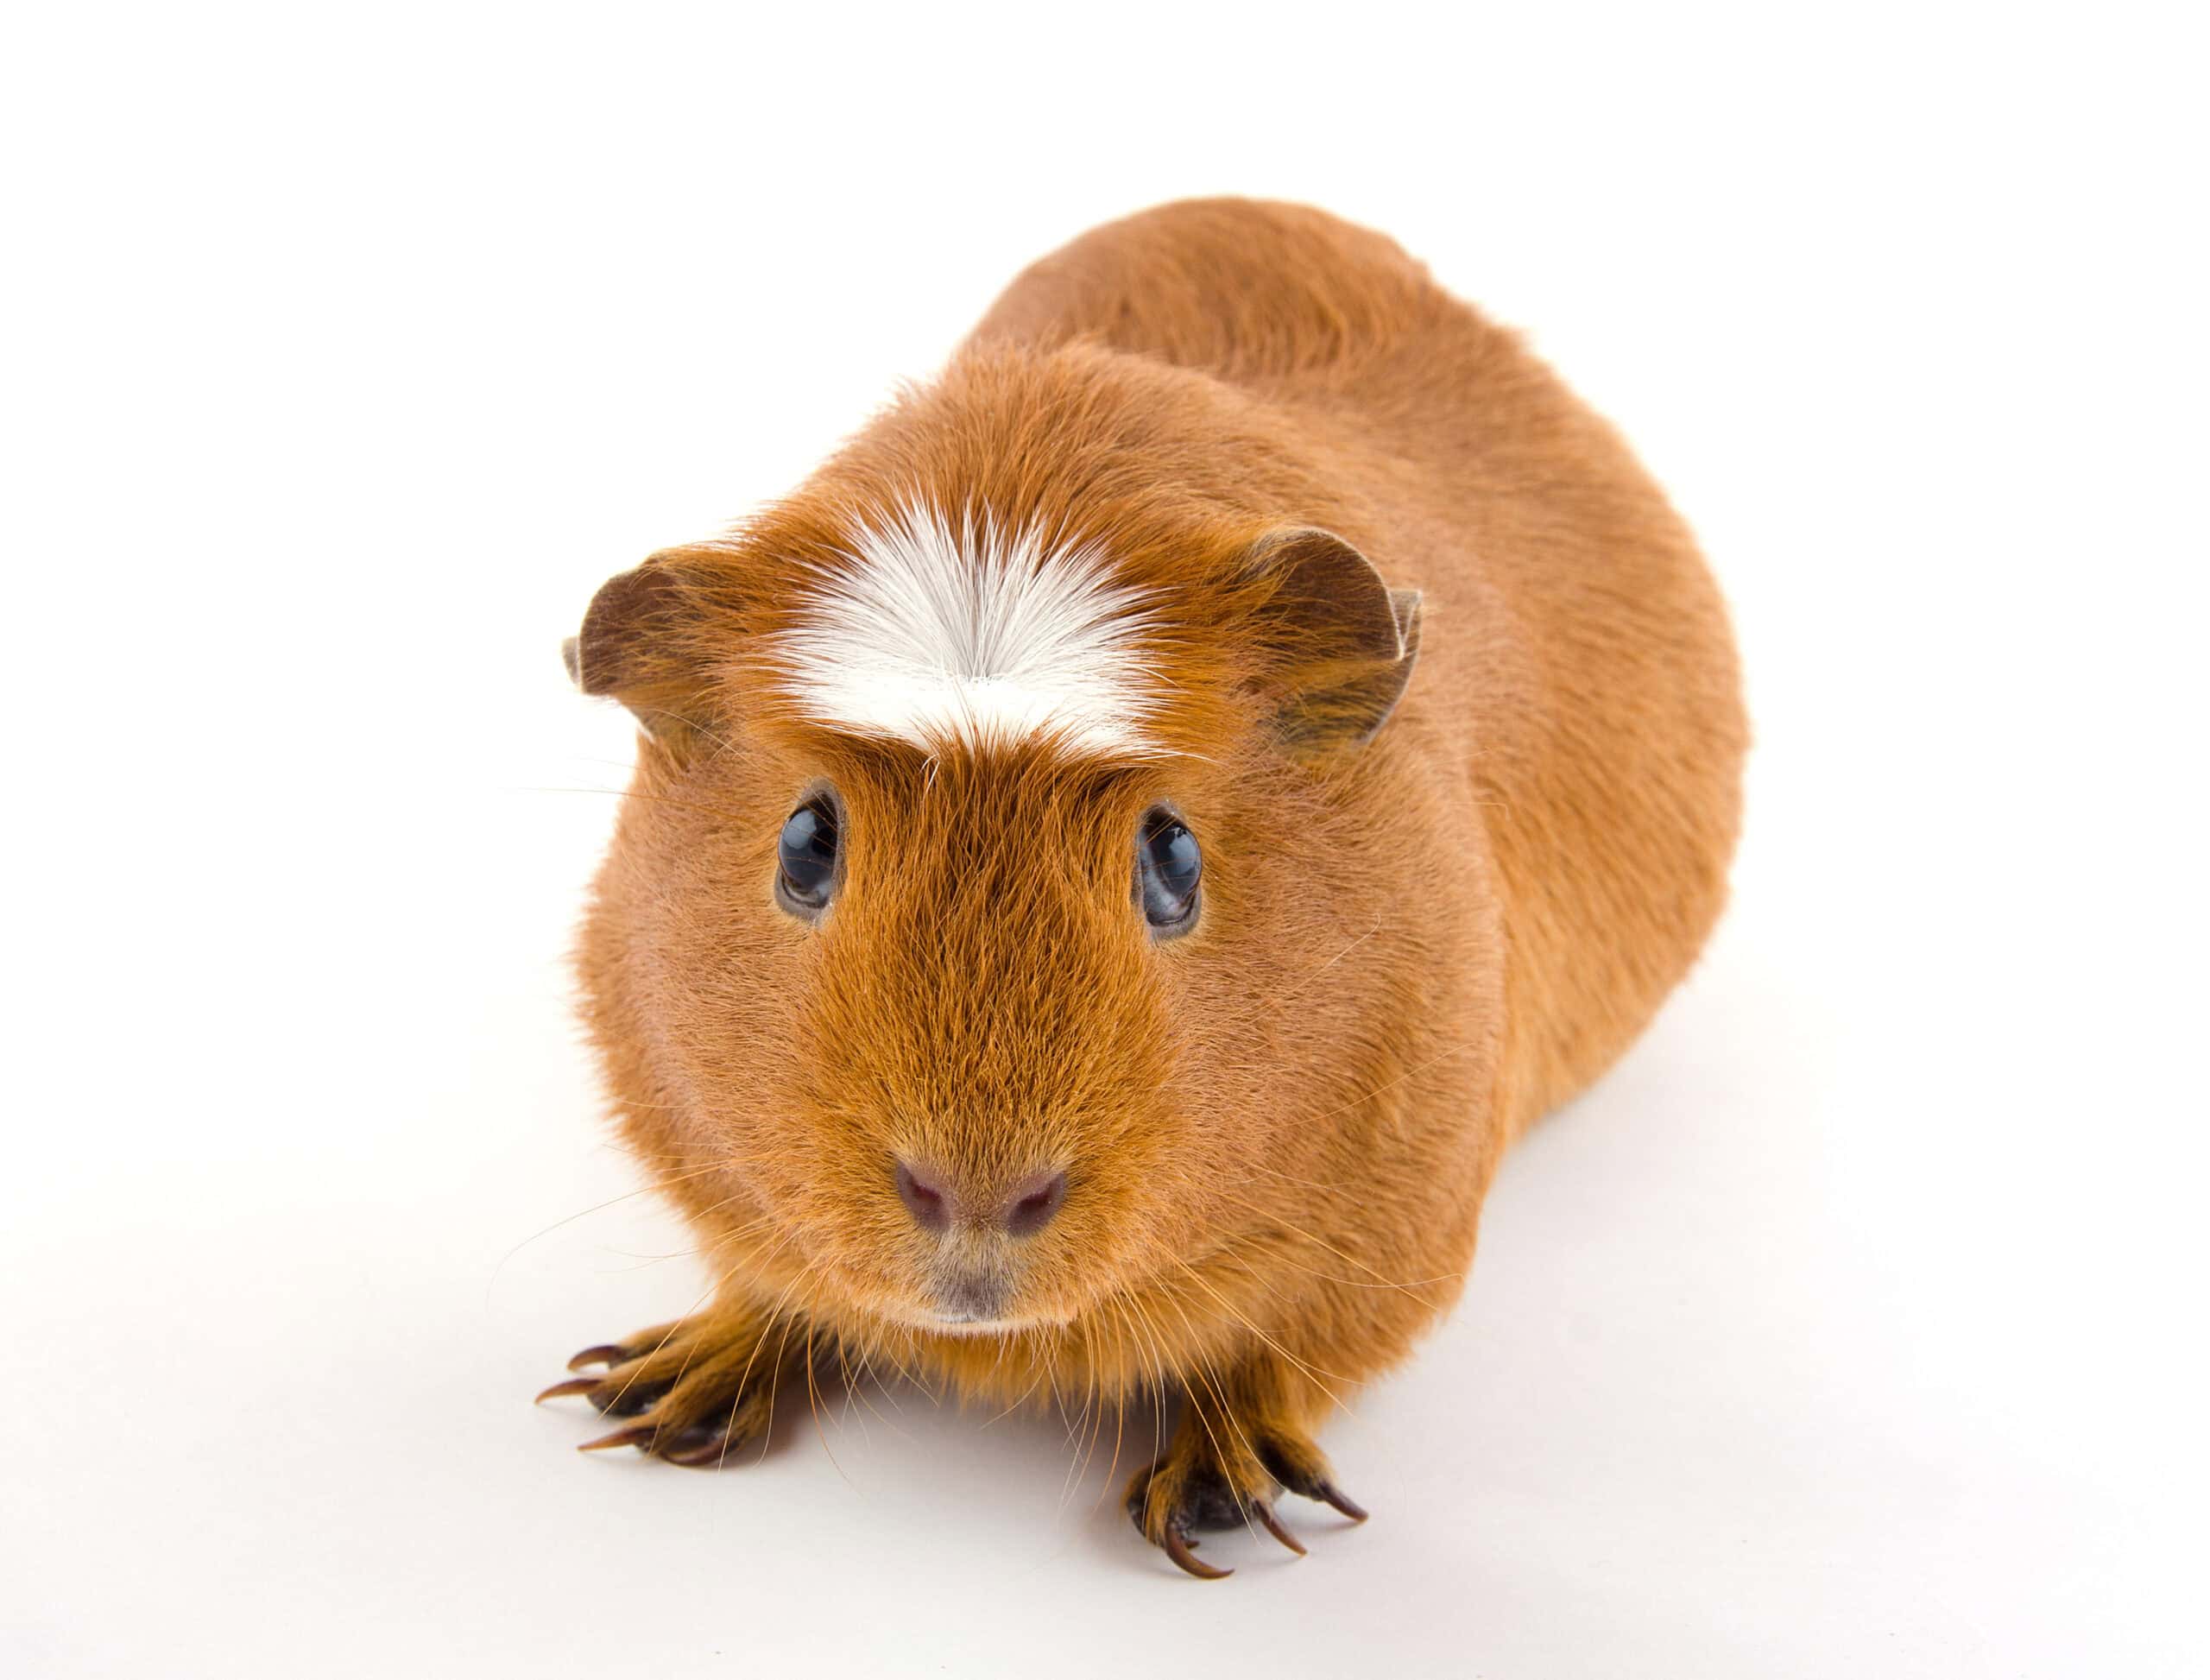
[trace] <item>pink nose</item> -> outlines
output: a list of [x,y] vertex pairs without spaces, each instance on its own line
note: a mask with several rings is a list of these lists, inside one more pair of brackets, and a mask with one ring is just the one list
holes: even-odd
[[980,1200],[958,1190],[948,1176],[917,1168],[902,1160],[896,1163],[893,1175],[899,1195],[917,1223],[925,1230],[941,1234],[957,1222],[987,1226],[1016,1237],[1031,1235],[1054,1219],[1066,1198],[1067,1183],[1064,1172],[1047,1171],[1031,1175],[1001,1197]]

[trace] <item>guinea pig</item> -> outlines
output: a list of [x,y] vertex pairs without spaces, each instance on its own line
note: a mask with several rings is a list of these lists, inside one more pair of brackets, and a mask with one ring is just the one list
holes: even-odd
[[600,589],[565,656],[581,690],[624,703],[641,727],[637,766],[579,935],[580,997],[619,1131],[696,1233],[716,1282],[681,1319],[579,1355],[548,1395],[582,1394],[622,1424],[588,1447],[632,1445],[676,1465],[720,1466],[763,1445],[777,1393],[891,1369],[990,1402],[1158,1403],[1177,1421],[1126,1497],[1140,1533],[1197,1576],[1196,1532],[1247,1523],[1304,1551],[1274,1506],[1285,1490],[1362,1519],[1315,1438],[1347,1392],[1399,1361],[1461,1292],[1491,1175],[1510,1140],[1618,1058],[1689,965],[1721,911],[1737,827],[1746,729],[1727,612],[1689,531],[1615,434],[1511,334],[1445,292],[1391,240],[1306,207],[1215,199],[1171,205],[1092,231],[1020,275],[931,383],[907,391],[794,491],[723,536],[656,553]]

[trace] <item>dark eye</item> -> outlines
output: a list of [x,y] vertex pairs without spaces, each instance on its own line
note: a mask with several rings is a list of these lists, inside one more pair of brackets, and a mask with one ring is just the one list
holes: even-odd
[[1135,894],[1152,928],[1163,936],[1185,932],[1195,922],[1202,866],[1201,854],[1197,840],[1186,826],[1169,812],[1159,809],[1148,815],[1139,839]]
[[817,800],[800,806],[789,817],[782,829],[778,845],[779,875],[776,887],[788,906],[802,913],[816,912],[825,906],[834,887],[837,871],[838,834],[836,813],[827,802]]

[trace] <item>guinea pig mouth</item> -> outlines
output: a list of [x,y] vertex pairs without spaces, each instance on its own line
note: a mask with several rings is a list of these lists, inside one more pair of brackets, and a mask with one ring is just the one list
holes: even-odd
[[975,1337],[1029,1332],[1057,1328],[1069,1322],[1062,1317],[1041,1315],[999,1316],[962,1316],[939,1309],[913,1316],[906,1321],[912,1327],[945,1336]]
[[1033,1329],[1060,1322],[1057,1317],[1009,1311],[1017,1291],[1015,1276],[1002,1266],[946,1260],[931,1270],[919,1309],[900,1316],[908,1325],[944,1335],[973,1336],[1008,1334]]
[[933,1317],[938,1323],[950,1327],[1001,1326],[1012,1323],[1005,1311],[1013,1292],[1013,1280],[1004,1268],[986,1264],[946,1263],[935,1267],[931,1279]]
[[929,1305],[881,1315],[908,1329],[954,1336],[981,1336],[1013,1334],[1040,1329],[1063,1322],[1058,1318],[994,1313],[987,1314]]
[[1032,1328],[1032,1322],[1013,1318],[963,1319],[938,1315],[930,1321],[928,1328],[940,1334],[963,1336],[978,1336],[1013,1333]]

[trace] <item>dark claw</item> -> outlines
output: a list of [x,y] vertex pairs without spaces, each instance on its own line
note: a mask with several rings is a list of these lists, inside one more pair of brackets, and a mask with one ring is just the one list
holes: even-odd
[[658,1432],[658,1424],[647,1424],[632,1425],[578,1445],[578,1450],[586,1452],[602,1450],[633,1444],[643,1451],[649,1451],[653,1439]]
[[627,1361],[627,1350],[617,1344],[602,1344],[585,1348],[575,1355],[567,1362],[566,1368],[572,1372],[580,1370],[587,1365],[596,1364],[609,1367]]
[[1220,1579],[1232,1575],[1233,1570],[1212,1566],[1199,1560],[1193,1554],[1190,1543],[1176,1529],[1170,1525],[1161,1544],[1170,1558],[1186,1573],[1201,1579]]
[[1263,1500],[1253,1500],[1252,1506],[1253,1513],[1270,1534],[1282,1544],[1300,1557],[1308,1555],[1305,1547],[1280,1525],[1270,1506]]
[[726,1431],[710,1426],[694,1426],[681,1432],[671,1447],[657,1449],[658,1455],[668,1462],[686,1468],[718,1468],[738,1443],[736,1437]]
[[598,1386],[601,1380],[591,1375],[562,1380],[546,1388],[536,1396],[534,1404],[540,1404],[548,1399],[584,1393]]
[[726,1431],[712,1424],[693,1423],[677,1429],[664,1429],[654,1443],[653,1450],[659,1456],[668,1457],[679,1453],[692,1453],[709,1447],[718,1448]]
[[[616,1417],[633,1417],[646,1412],[673,1388],[672,1380],[654,1382],[634,1381],[619,1386],[603,1401],[594,1396],[593,1402],[603,1414]],[[592,1385],[594,1388],[603,1389],[608,1386],[608,1380],[603,1379]]]
[[1362,1523],[1367,1520],[1369,1513],[1329,1482],[1323,1481],[1316,1484],[1311,1494],[1354,1522]]

